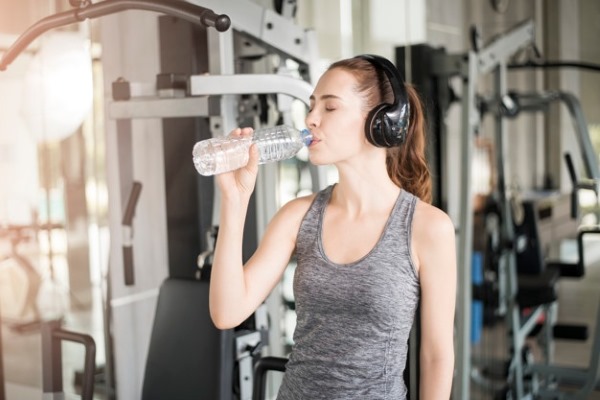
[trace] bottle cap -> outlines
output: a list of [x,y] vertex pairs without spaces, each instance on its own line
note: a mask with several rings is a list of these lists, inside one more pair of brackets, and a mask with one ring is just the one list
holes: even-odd
[[313,140],[311,132],[307,129],[302,129],[301,132],[301,137],[303,142],[305,146],[309,146]]

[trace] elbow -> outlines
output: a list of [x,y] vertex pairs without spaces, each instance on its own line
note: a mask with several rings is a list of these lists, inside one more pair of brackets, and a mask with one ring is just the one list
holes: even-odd
[[448,352],[444,353],[430,355],[426,355],[422,357],[420,361],[422,365],[428,368],[437,369],[447,370],[449,371],[453,370],[455,361],[453,352]]
[[435,348],[427,347],[422,347],[421,350],[420,363],[428,365],[433,365],[444,366],[452,368],[454,366],[455,358],[453,346],[454,344],[450,343],[446,346],[439,347]]
[[223,321],[217,320],[213,318],[213,324],[217,329],[222,330],[226,330],[235,328],[235,325],[229,324],[225,321]]
[[216,312],[211,309],[210,314],[213,324],[217,329],[222,330],[232,329],[240,325],[233,318],[229,318],[223,313]]

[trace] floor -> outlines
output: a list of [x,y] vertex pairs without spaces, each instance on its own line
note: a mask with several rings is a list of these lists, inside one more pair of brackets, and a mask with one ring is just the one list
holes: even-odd
[[[2,324],[3,355],[6,384],[6,400],[30,400],[42,398],[41,336],[38,329],[32,329],[25,332],[18,332]],[[600,300],[600,236],[586,244],[586,252],[592,261],[588,266],[585,279],[561,282],[559,287],[560,305],[557,316],[559,321],[586,324],[590,325],[595,318]],[[63,329],[90,334],[95,340],[98,346],[97,365],[104,365],[104,343],[102,301],[100,289],[95,287],[92,308],[80,310],[71,308],[64,314]],[[556,341],[554,347],[556,364],[584,367],[590,359],[592,348],[592,339],[600,334],[591,330],[589,334],[589,339],[584,342]],[[67,399],[77,398],[78,389],[74,382],[76,373],[81,372],[83,365],[83,348],[75,344],[64,344],[63,349],[63,384]],[[486,346],[498,350],[506,347],[505,330],[496,327],[494,331],[487,332]],[[493,398],[487,390],[482,390],[478,385],[474,385],[471,399],[482,399]],[[105,400],[109,398],[100,380],[96,387],[95,400]],[[592,400],[600,400],[600,392],[596,391],[588,398]]]

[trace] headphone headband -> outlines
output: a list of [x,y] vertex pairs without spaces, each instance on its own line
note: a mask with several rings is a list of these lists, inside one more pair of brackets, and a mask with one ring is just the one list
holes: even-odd
[[393,104],[383,103],[374,108],[368,115],[365,126],[365,132],[368,140],[377,147],[392,147],[401,145],[406,139],[409,125],[410,115],[410,109],[407,91],[402,77],[400,72],[391,61],[383,57],[370,54],[364,54],[356,57],[367,61],[373,65],[376,69],[385,73],[391,85],[394,96]]

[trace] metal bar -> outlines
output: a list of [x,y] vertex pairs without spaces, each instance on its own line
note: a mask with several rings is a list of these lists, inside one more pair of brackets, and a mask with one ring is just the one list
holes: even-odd
[[[233,31],[229,31],[218,35],[215,32],[207,31],[207,47],[209,73],[215,75],[235,73],[235,61],[233,37]],[[237,99],[235,95],[223,96],[218,100],[218,112],[209,118],[210,131],[213,136],[217,133],[228,133],[235,127],[237,119]],[[231,389],[236,378],[231,372],[233,360],[235,360],[235,354],[231,354],[229,358],[227,352],[231,350],[228,344],[222,347],[222,359],[227,360],[226,362],[221,362],[219,366],[219,379],[218,386],[221,400],[229,400],[233,397]],[[219,222],[220,208],[220,191],[215,188],[213,195],[212,226],[218,226]],[[188,90],[191,92],[192,83],[190,78]],[[222,336],[223,341],[226,336]]]
[[140,193],[141,193],[142,185],[140,182],[135,181],[132,185],[129,198],[127,205],[123,214],[122,224],[125,225],[131,226],[135,212],[135,210]]
[[566,380],[570,381],[580,386],[585,380],[587,376],[587,369],[582,368],[570,367],[563,367],[555,365],[535,364],[529,366],[528,370],[533,373],[538,374],[545,376],[551,376],[557,378],[559,381]]
[[255,364],[254,369],[253,400],[264,400],[266,393],[266,372],[270,370],[275,371],[285,372],[288,359],[277,357],[268,356],[266,357],[261,357]]
[[252,0],[188,0],[194,3],[201,4],[206,7],[218,9],[222,12],[230,16],[233,30],[249,36],[257,40],[262,45],[278,53],[304,63],[309,64],[314,53],[311,52],[311,37],[313,30],[308,30],[274,11],[261,6]]
[[[519,306],[516,301],[518,286],[516,258],[515,251],[505,250],[500,260],[505,266],[505,274],[499,278],[506,281],[508,309],[508,333],[512,351],[509,372],[509,381],[512,379],[516,393],[516,398],[520,399],[524,396],[523,376],[523,365],[521,357],[521,349],[524,344],[521,335],[522,330]],[[515,238],[512,216],[507,190],[505,160],[507,159],[506,122],[500,114],[495,117],[495,142],[497,154],[496,158],[497,180],[497,199],[500,204],[502,217],[501,232],[501,240],[502,246],[513,243]],[[507,73],[505,57],[497,61],[494,73],[495,81],[495,93],[500,98],[507,93]]]
[[[528,316],[522,320],[519,326],[519,330],[512,333],[517,336],[518,343],[522,344],[523,346],[528,335],[539,321],[539,319],[545,312],[545,305],[539,306]],[[547,319],[547,324],[551,326],[551,321]]]
[[479,59],[478,58],[479,73],[485,73],[493,71],[500,62],[504,62],[516,52],[523,47],[533,42],[534,38],[534,25],[531,19],[518,26],[506,34],[503,35],[493,41],[478,53]]
[[60,321],[54,320],[42,324],[41,330],[42,336],[43,388],[43,393],[60,394],[63,392],[62,378],[62,356],[61,341],[70,341],[84,345],[85,351],[84,371],[81,396],[82,400],[93,400],[95,373],[95,365],[96,347],[94,339],[90,335],[77,333],[60,329]]
[[303,80],[291,77],[268,74],[239,74],[235,75],[208,76],[198,75],[190,76],[190,94],[193,95],[258,94],[270,93],[285,94],[293,97],[309,105],[309,99],[312,92],[313,88],[310,84]]
[[49,321],[41,325],[42,351],[42,355],[43,393],[60,393],[63,391],[62,382],[62,357],[60,341],[54,340],[54,333],[60,326],[60,321]]
[[5,69],[34,39],[51,29],[79,22],[89,18],[94,18],[133,9],[158,12],[173,16],[208,27],[214,27],[221,32],[229,29],[231,22],[227,15],[218,15],[211,10],[185,1],[173,0],[164,0],[160,1],[150,0],[106,0],[88,6],[48,16],[37,22],[26,30],[3,55],[0,61],[0,71]]
[[90,335],[77,333],[60,329],[53,331],[53,341],[57,343],[57,346],[60,352],[60,341],[68,341],[82,344],[85,349],[84,369],[81,396],[82,400],[93,400],[94,385],[95,377],[95,365],[96,347],[94,339]]
[[587,125],[580,102],[572,93],[560,92],[560,98],[567,107],[571,115],[577,136],[578,142],[582,155],[583,162],[589,179],[600,180],[600,169],[598,165],[598,158],[594,151],[594,147],[591,141]]
[[2,328],[0,325],[0,400],[6,400],[5,381],[4,373],[3,352],[2,330]]
[[460,172],[461,191],[464,197],[461,202],[459,214],[458,249],[458,279],[457,304],[459,312],[456,313],[457,332],[456,337],[456,368],[459,372],[456,376],[453,387],[453,398],[457,400],[469,400],[470,386],[471,354],[470,350],[471,304],[472,299],[471,272],[473,221],[471,187],[471,171],[475,132],[479,123],[475,103],[475,91],[477,72],[477,57],[475,53],[469,51],[466,61],[468,69],[462,99],[462,114],[461,161]]
[[239,380],[240,400],[252,400],[253,386],[253,358],[255,349],[259,349],[263,344],[261,341],[261,333],[258,331],[249,331],[249,333],[242,332],[235,340],[236,352],[235,356],[238,363],[238,372]]
[[207,97],[187,97],[183,98],[145,98],[122,101],[111,102],[109,105],[109,114],[112,119],[156,118],[202,117],[209,116],[209,106]]
[[135,281],[134,256],[133,249],[133,219],[138,200],[141,192],[142,186],[141,182],[134,181],[132,186],[127,204],[123,213],[122,223],[123,229],[123,258],[124,280],[126,286],[134,285]]
[[[134,186],[133,167],[132,119],[118,119],[116,122],[118,149],[118,163],[121,205],[121,211],[124,219],[130,200],[130,192]],[[131,224],[128,226],[123,225],[121,241],[123,250],[122,256],[123,260],[124,283],[129,286],[134,284],[133,261],[133,237]]]

